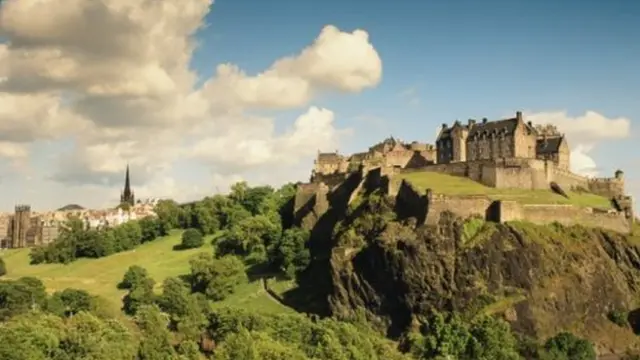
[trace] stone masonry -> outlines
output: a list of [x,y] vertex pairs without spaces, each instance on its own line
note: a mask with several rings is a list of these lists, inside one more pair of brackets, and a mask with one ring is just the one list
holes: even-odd
[[[390,178],[397,173],[421,171],[439,172],[455,176],[465,177],[493,188],[549,189],[552,181],[566,190],[590,192],[611,199],[616,211],[629,222],[633,222],[633,199],[625,194],[624,175],[620,169],[611,178],[589,178],[571,172],[568,139],[551,124],[535,125],[524,120],[522,112],[516,112],[515,117],[494,121],[469,119],[466,125],[457,120],[450,126],[443,123],[434,146],[418,142],[406,143],[391,137],[373,146],[366,152],[345,156],[338,153],[318,153],[309,183],[299,188],[299,196],[307,199],[314,198],[315,189],[322,190],[322,198],[328,189],[335,188],[351,174],[358,171],[366,172],[377,168]],[[581,211],[578,217],[575,209],[555,207],[551,209],[505,204],[504,208],[517,208],[517,217],[543,219],[545,210],[557,217],[564,209],[568,217],[572,216],[576,219],[586,219]],[[612,214],[603,215],[596,209],[586,211],[599,219],[611,219]],[[620,231],[619,225],[606,226]],[[300,204],[305,201],[301,198],[295,201]]]

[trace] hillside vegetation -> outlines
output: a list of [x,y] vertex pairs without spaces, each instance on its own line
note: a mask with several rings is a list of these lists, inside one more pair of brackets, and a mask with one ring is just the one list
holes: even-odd
[[[156,284],[154,289],[156,293],[161,293],[162,283],[166,278],[186,275],[190,272],[189,259],[200,253],[211,253],[215,250],[211,245],[211,236],[206,237],[205,246],[195,249],[177,251],[173,248],[180,243],[181,231],[172,231],[170,235],[143,244],[135,249],[96,259],[83,258],[68,264],[46,264],[30,265],[29,249],[6,250],[2,255],[9,272],[4,278],[13,279],[27,276],[41,279],[48,292],[52,293],[69,288],[81,289],[103,298],[113,314],[119,312],[122,305],[122,297],[126,295],[126,290],[116,287],[129,267],[135,265],[145,268]],[[267,313],[293,312],[291,309],[270,299],[258,279],[238,287],[235,293],[223,301],[216,303],[217,308],[230,305]],[[273,286],[277,288],[287,287],[287,281],[276,282],[274,279]]]
[[398,220],[394,200],[374,192],[364,198],[357,208],[349,210],[335,228],[333,251],[327,265],[331,274],[329,294],[331,313],[347,317],[354,316],[361,309],[366,309],[366,316],[393,335],[401,337],[425,327],[425,315],[434,310],[457,313],[467,321],[489,315],[505,319],[520,336],[545,339],[562,330],[586,337],[597,343],[604,352],[620,351],[640,345],[634,331],[638,331],[640,298],[640,250],[628,236],[610,231],[586,228],[578,225],[567,227],[557,224],[541,226],[523,222],[497,224],[478,219],[461,219],[450,213],[442,213],[438,227],[421,226],[412,218]]
[[423,190],[430,188],[436,193],[448,195],[487,195],[490,199],[497,200],[514,200],[524,204],[568,204],[585,207],[610,208],[611,206],[610,200],[604,197],[592,194],[567,191],[568,199],[549,190],[502,189],[498,189],[485,186],[468,178],[459,177],[435,172],[411,172],[399,174],[396,181],[405,179],[418,189]]
[[216,195],[184,206],[165,199],[156,206],[157,218],[147,218],[104,229],[86,229],[78,219],[70,220],[55,242],[35,249],[8,251],[0,259],[0,267],[8,270],[0,284],[0,358],[10,360],[57,359],[133,360],[166,359],[193,360],[209,359],[230,360],[411,359],[506,360],[527,359],[552,360],[596,359],[595,343],[605,352],[631,350],[638,344],[633,329],[639,328],[638,305],[640,251],[621,234],[579,227],[537,226],[526,223],[494,224],[478,219],[461,219],[444,212],[436,228],[422,225],[400,208],[404,205],[382,194],[380,183],[372,182],[358,190],[361,201],[348,204],[350,186],[331,196],[329,209],[309,228],[296,226],[293,211],[295,187],[290,184],[278,189],[235,184],[229,195]]

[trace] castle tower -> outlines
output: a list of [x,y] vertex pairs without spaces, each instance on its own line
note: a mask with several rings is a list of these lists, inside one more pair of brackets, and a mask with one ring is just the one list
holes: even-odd
[[31,224],[30,217],[31,219],[31,210],[30,206],[26,205],[17,205],[15,208],[15,213],[13,218],[12,231],[12,248],[21,248],[26,246],[27,233]]
[[128,164],[126,168],[125,183],[124,188],[122,193],[121,194],[120,203],[123,204],[129,204],[130,206],[134,206],[135,204],[135,200],[133,191],[131,190],[130,181],[130,177],[129,166]]

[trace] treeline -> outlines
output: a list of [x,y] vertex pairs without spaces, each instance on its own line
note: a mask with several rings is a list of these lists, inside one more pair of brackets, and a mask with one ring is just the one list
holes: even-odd
[[216,258],[234,254],[239,257],[248,265],[282,272],[292,278],[309,264],[310,254],[306,244],[310,234],[303,229],[291,226],[291,207],[295,192],[295,185],[287,184],[276,190],[269,186],[250,187],[244,181],[233,185],[228,195],[215,195],[182,207],[174,201],[168,200],[160,201],[156,207],[159,225],[162,229],[196,229],[204,235],[215,235]]
[[[206,358],[221,360],[244,359],[249,360],[366,359],[377,360],[442,359],[475,360],[514,359],[566,360],[596,360],[596,355],[591,343],[567,333],[561,333],[541,344],[517,338],[504,321],[486,316],[468,322],[455,315],[433,312],[421,318],[417,327],[401,339],[400,346],[372,330],[364,320],[340,321],[331,318],[319,319],[298,314],[267,315],[234,308],[212,308],[207,299],[215,298],[224,285],[211,283],[217,276],[201,278],[203,267],[193,264],[189,281],[170,277],[163,282],[162,292],[138,303],[132,313],[135,327],[127,326],[109,315],[97,297],[93,297],[81,290],[69,289],[48,295],[39,279],[23,278],[13,281],[0,281],[0,358],[4,360],[57,359],[85,359],[104,360],[127,359],[165,359],[196,360]],[[148,276],[138,268],[127,272],[122,285],[133,290],[147,281]],[[630,356],[625,359],[638,359]]]
[[163,228],[161,223],[155,217],[146,217],[139,220],[131,220],[118,226],[97,229],[93,228],[87,229],[83,221],[77,218],[71,219],[61,228],[59,236],[49,244],[32,248],[30,252],[31,264],[50,263],[62,263],[66,264],[74,261],[79,258],[98,258],[108,256],[112,254],[133,249],[139,245],[167,234],[167,229]]
[[216,257],[231,254],[239,256],[249,265],[265,266],[275,271],[281,271],[291,277],[308,265],[310,256],[306,245],[309,235],[304,229],[290,227],[291,206],[295,192],[295,185],[287,184],[277,190],[269,186],[250,187],[246,182],[240,182],[232,186],[229,195],[214,195],[188,205],[183,206],[172,200],[161,200],[154,209],[158,217],[148,217],[138,220],[133,220],[112,228],[96,229],[86,229],[81,219],[71,219],[65,226],[56,240],[47,245],[33,248],[30,254],[32,264],[47,263],[70,263],[79,258],[97,258],[132,249],[141,244],[167,234],[172,229],[194,229],[205,235],[216,234]]

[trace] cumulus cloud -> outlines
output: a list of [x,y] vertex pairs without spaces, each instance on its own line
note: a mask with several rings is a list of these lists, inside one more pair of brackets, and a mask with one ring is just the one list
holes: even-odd
[[332,26],[325,26],[313,42],[297,54],[275,60],[271,66],[258,74],[248,74],[235,64],[217,64],[215,75],[196,88],[198,77],[189,67],[196,45],[192,36],[202,27],[213,0],[154,1],[142,0],[71,0],[62,7],[55,0],[5,0],[0,7],[0,37],[7,39],[0,49],[0,157],[28,157],[28,144],[39,141],[73,141],[73,150],[55,159],[56,171],[50,178],[69,185],[109,186],[121,183],[122,171],[127,163],[131,164],[140,187],[146,191],[160,192],[162,187],[177,187],[167,177],[176,161],[186,158],[198,159],[210,168],[215,182],[232,181],[251,169],[295,164],[314,155],[317,149],[334,149],[345,130],[336,128],[334,112],[310,106],[283,134],[275,132],[275,119],[259,116],[251,112],[266,109],[290,109],[308,107],[315,95],[327,91],[354,93],[376,86],[382,78],[382,63],[365,30],[346,32]]
[[626,138],[630,136],[631,128],[631,123],[629,119],[621,117],[611,118],[594,111],[587,111],[583,114],[578,116],[569,116],[566,111],[553,111],[551,112],[527,112],[525,115],[527,120],[537,124],[544,124],[549,123],[555,125],[561,133],[566,134],[571,150],[571,167],[574,172],[588,176],[596,176],[600,175],[597,164],[592,156],[598,145],[602,142]]

